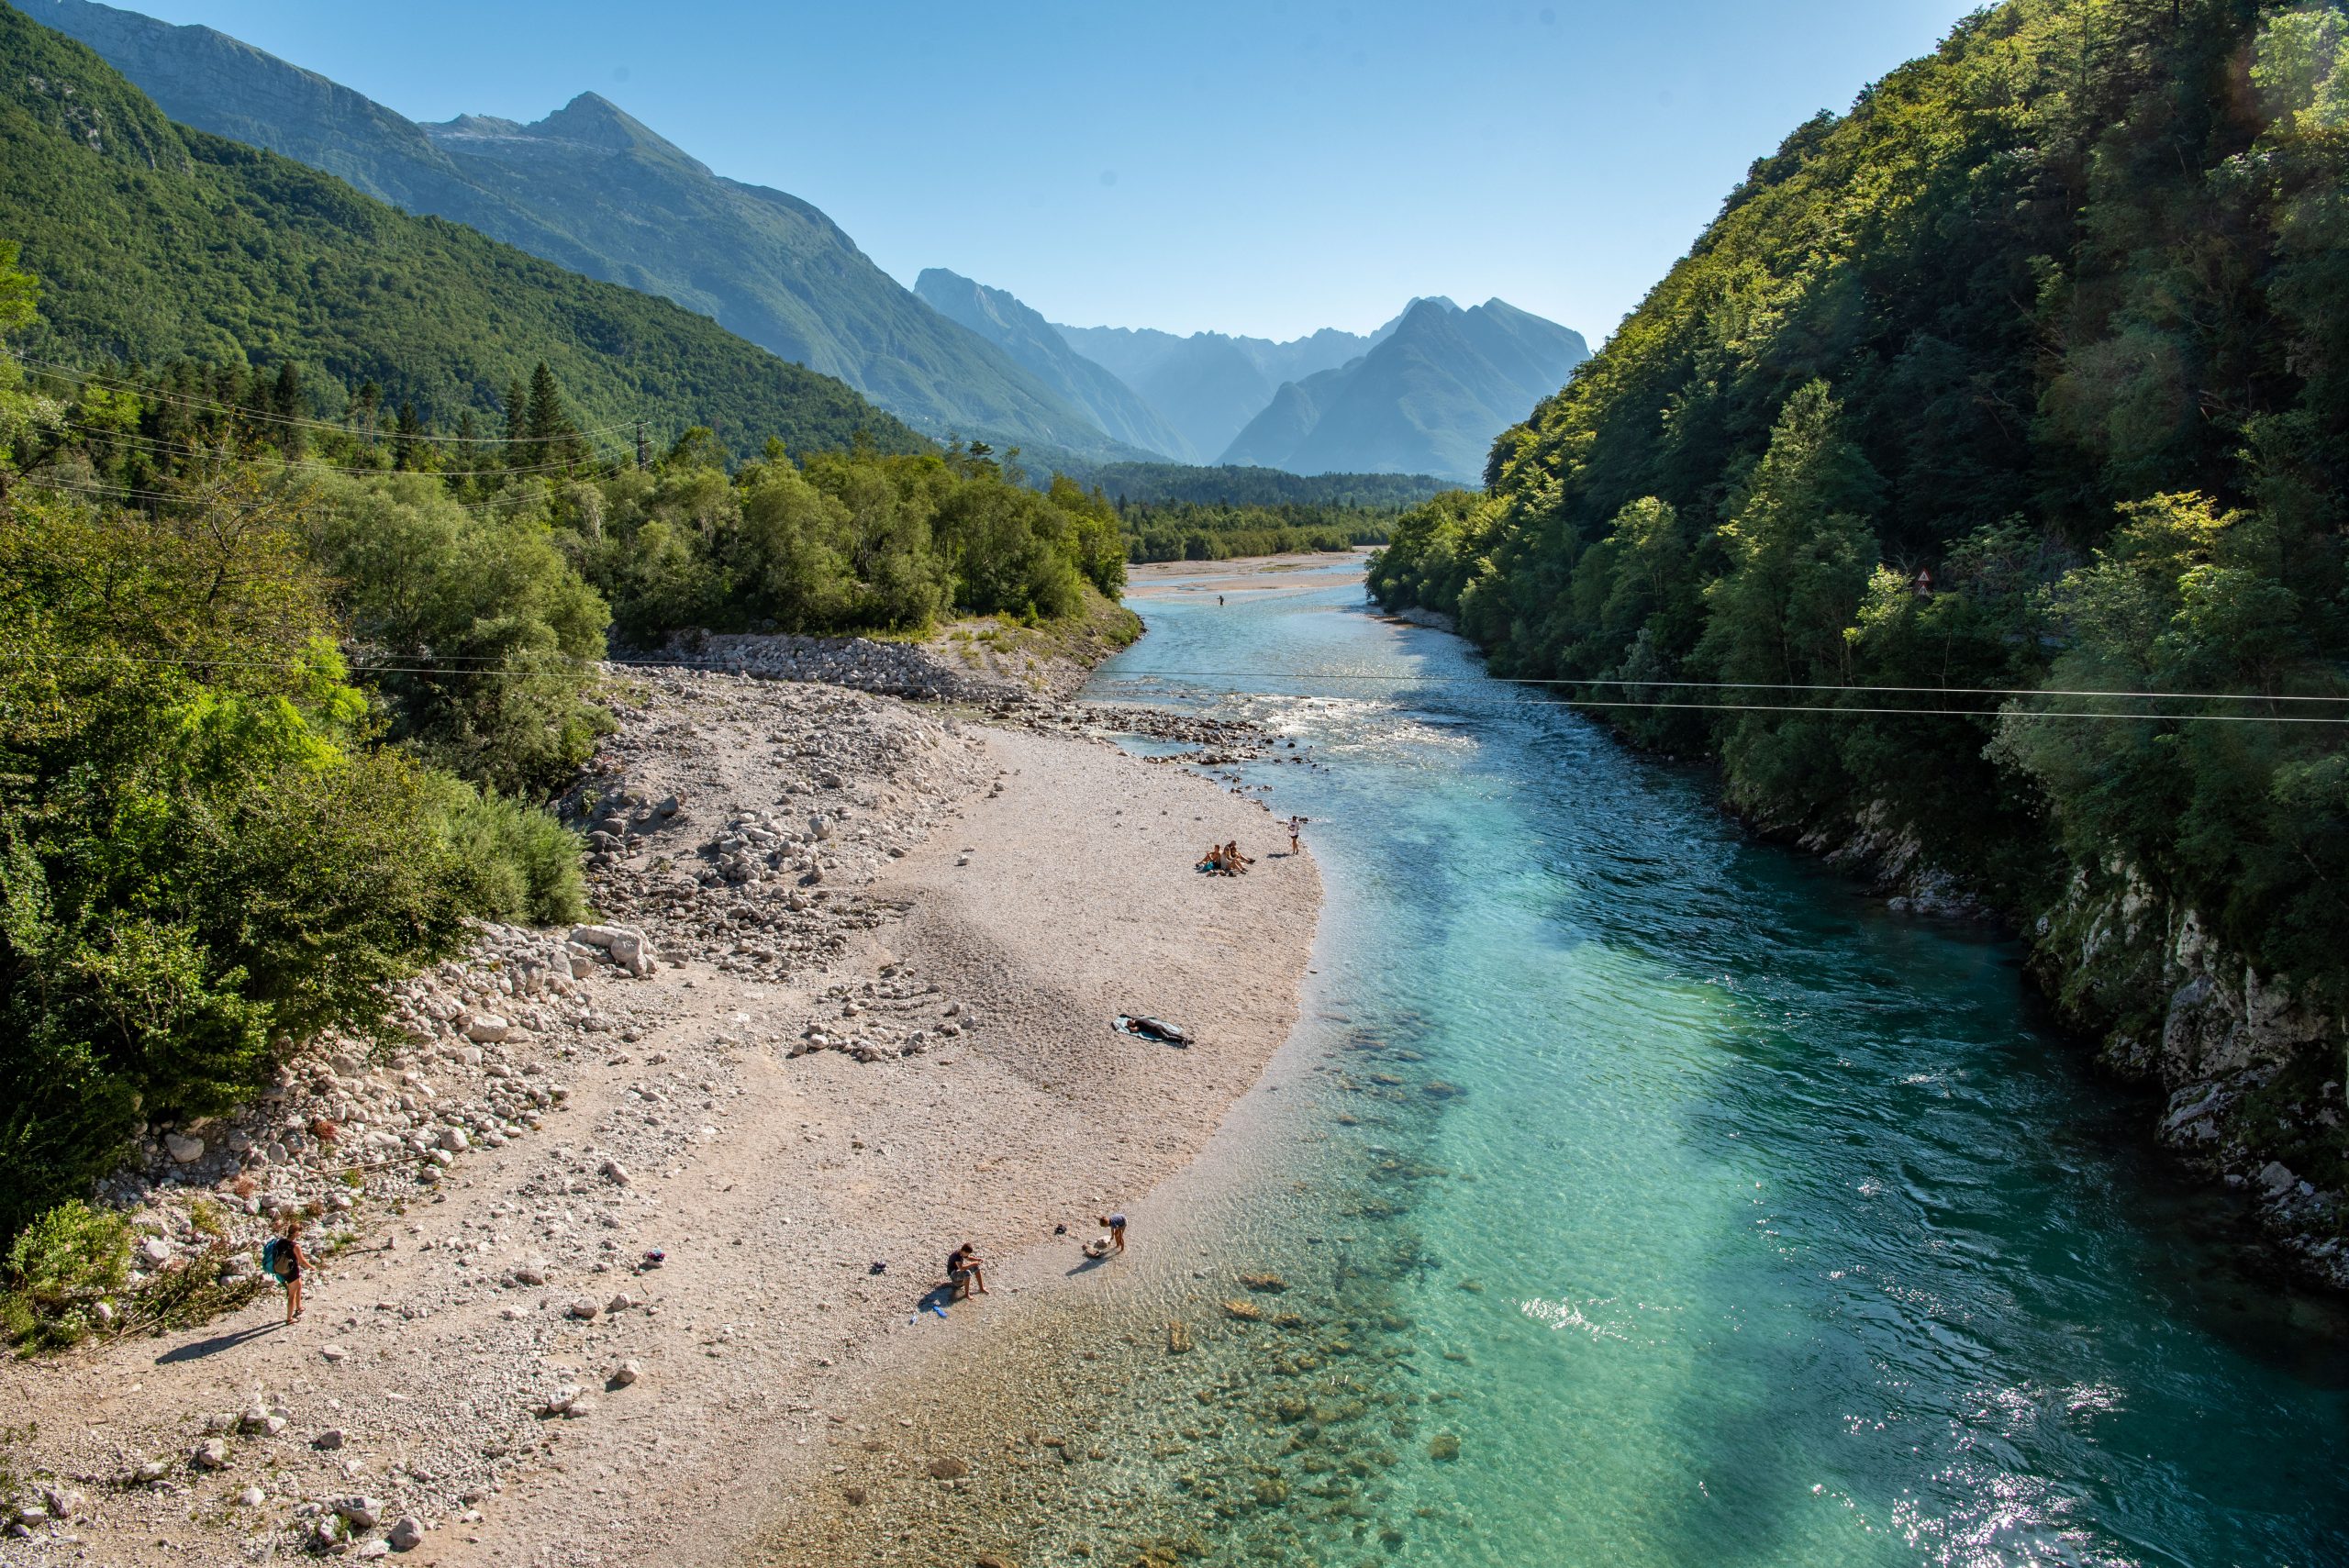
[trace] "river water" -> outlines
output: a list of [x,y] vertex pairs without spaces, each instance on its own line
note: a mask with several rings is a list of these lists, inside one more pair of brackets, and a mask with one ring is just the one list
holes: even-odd
[[1208,709],[1266,722],[1312,761],[1241,769],[1278,814],[1302,813],[1329,891],[1304,1024],[1233,1136],[1244,1144],[1178,1195],[1192,1234],[1158,1286],[1070,1321],[1069,1340],[1115,1350],[1118,1397],[1063,1452],[1070,1476],[1039,1487],[1019,1536],[1039,1561],[1449,1564],[2341,1564],[2349,1559],[2349,1329],[2335,1300],[2294,1293],[2240,1251],[2238,1217],[2150,1149],[2151,1104],[2098,1079],[2033,1009],[2011,945],[1969,930],[1898,917],[1800,856],[1749,841],[1712,807],[1703,778],[1630,753],[1567,708],[1484,676],[1465,643],[1370,614],[1353,562],[1264,577],[1260,592],[1167,592],[1141,603],[1151,634],[1097,674],[1089,696]]

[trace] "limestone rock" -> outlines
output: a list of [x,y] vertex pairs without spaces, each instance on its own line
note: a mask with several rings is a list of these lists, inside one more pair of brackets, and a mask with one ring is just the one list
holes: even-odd
[[351,1495],[332,1500],[328,1507],[356,1530],[372,1529],[377,1526],[384,1506],[380,1499],[366,1495]]

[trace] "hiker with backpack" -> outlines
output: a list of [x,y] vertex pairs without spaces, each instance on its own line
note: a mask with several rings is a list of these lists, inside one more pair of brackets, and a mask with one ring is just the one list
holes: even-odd
[[262,1267],[284,1284],[287,1292],[286,1323],[290,1326],[301,1316],[303,1308],[302,1277],[310,1262],[300,1244],[301,1218],[296,1216],[288,1219],[284,1235],[273,1239],[263,1249]]

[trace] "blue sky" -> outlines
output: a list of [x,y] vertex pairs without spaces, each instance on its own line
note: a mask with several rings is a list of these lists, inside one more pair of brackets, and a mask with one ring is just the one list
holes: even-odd
[[416,0],[367,7],[307,0],[147,0],[149,15],[214,26],[425,120],[472,111],[534,120],[585,89],[600,92],[724,175],[778,187],[817,204],[901,281],[938,264],[1008,289],[1059,321],[1293,336],[1323,325],[1366,330],[1417,294],[1446,294],[1466,305],[1495,295],[1583,330],[1597,344],[1683,250],[1751,161],[1819,107],[1845,108],[1864,83],[1931,47],[1969,6],[1955,0],[1656,0],[1630,4],[1485,0],[1025,4],[989,8],[872,0],[821,6],[725,1],[656,8],[596,0]]

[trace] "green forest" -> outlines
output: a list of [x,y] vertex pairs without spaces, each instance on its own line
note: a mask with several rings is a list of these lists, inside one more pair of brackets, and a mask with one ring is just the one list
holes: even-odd
[[1117,510],[1130,562],[1214,561],[1294,551],[1333,551],[1386,543],[1403,506],[1288,503],[1267,505],[1176,502],[1156,503],[1119,501]]
[[580,276],[445,220],[412,217],[284,158],[175,125],[93,51],[0,6],[0,233],[16,239],[50,288],[42,318],[16,345],[27,360],[299,363],[315,384],[347,394],[373,382],[390,406],[411,403],[426,419],[451,428],[463,412],[494,419],[509,382],[546,361],[600,442],[626,443],[642,420],[660,442],[699,424],[739,444],[780,438],[795,450],[844,448],[859,437],[884,451],[922,450],[930,443],[838,381],[782,360],[671,302]]
[[[1642,743],[1719,759],[1730,804],[1763,827],[1822,841],[1907,840],[1969,880],[2037,937],[2039,964],[2074,1020],[2108,1037],[2114,1061],[2142,1062],[2164,1002],[2156,956],[2083,965],[2086,914],[2137,891],[2182,902],[2231,950],[2333,1018],[2349,1002],[2349,750],[2341,719],[2349,632],[2349,26],[2340,6],[2221,0],[2016,0],[1967,17],[1936,51],[1867,88],[1847,115],[1820,114],[1753,164],[1716,218],[1596,358],[1493,447],[1483,493],[1445,495],[1406,515],[1371,577],[1381,601],[1453,613],[1502,674],[1587,682],[1564,688]],[[2343,1176],[2343,1136],[2310,1111],[2342,1075],[2337,1049],[2312,1049],[2270,1089],[2277,1144],[2298,1167]]]

